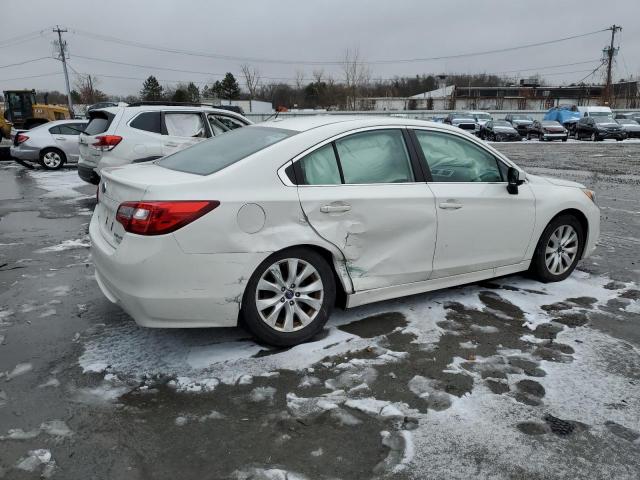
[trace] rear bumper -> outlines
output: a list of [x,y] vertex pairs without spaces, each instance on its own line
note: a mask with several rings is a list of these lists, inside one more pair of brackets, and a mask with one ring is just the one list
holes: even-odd
[[96,185],[98,185],[100,181],[99,175],[95,172],[93,167],[88,166],[78,163],[77,169],[79,177],[86,182]]
[[39,161],[39,154],[40,150],[36,148],[25,147],[15,146],[10,146],[10,153],[11,157],[19,160],[36,162]]
[[127,234],[117,248],[113,248],[102,236],[95,213],[90,224],[91,249],[97,282],[105,296],[111,301],[119,305],[140,325],[146,327],[171,328],[227,327],[237,325],[242,298],[247,282],[257,265],[267,257],[268,253],[188,254],[181,250],[173,235],[146,237]]

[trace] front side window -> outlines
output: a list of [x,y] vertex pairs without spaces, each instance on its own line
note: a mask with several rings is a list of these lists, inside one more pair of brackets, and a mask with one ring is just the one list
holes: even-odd
[[503,182],[502,176],[497,159],[492,155],[474,144],[468,140],[450,134],[415,130],[416,136],[425,157],[434,182]]
[[206,131],[201,114],[196,112],[192,113],[183,113],[165,112],[165,123],[168,136],[206,138]]
[[393,130],[380,130],[358,133],[339,139],[335,143],[341,167],[343,172],[345,184],[366,184],[414,182],[409,156],[401,130],[395,129]]
[[247,125],[237,119],[228,116],[222,115],[215,115],[215,117],[219,122],[225,126],[230,130],[241,128]]
[[231,130],[227,126],[220,122],[218,118],[212,114],[208,114],[207,117],[211,130],[214,136],[219,135],[225,132]]
[[303,178],[300,184],[313,185],[333,185],[341,183],[341,179],[338,164],[332,144],[328,144],[320,148],[309,154],[299,161],[300,169]]

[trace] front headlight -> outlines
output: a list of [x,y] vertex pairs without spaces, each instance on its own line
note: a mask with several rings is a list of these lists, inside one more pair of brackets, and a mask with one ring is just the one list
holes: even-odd
[[582,190],[589,199],[596,203],[596,197],[595,192],[589,189],[582,189]]

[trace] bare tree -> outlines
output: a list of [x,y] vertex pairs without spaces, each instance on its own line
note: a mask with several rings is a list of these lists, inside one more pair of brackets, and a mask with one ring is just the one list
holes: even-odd
[[256,95],[261,78],[259,70],[247,64],[242,64],[241,69],[242,75],[244,76],[246,85],[249,92],[249,111],[252,112],[252,100]]
[[93,75],[87,74],[79,74],[75,82],[75,87],[79,94],[82,103],[87,104],[91,104],[106,100],[107,96],[101,91],[97,87],[99,83],[99,79]]
[[346,49],[343,60],[343,72],[345,80],[345,86],[347,90],[347,108],[353,110],[356,108],[356,101],[359,91],[369,83],[371,73],[369,68],[360,56],[359,50],[357,47],[352,50]]
[[296,70],[295,78],[296,94],[296,107],[302,103],[302,97],[303,99],[302,93],[305,86],[305,75],[304,71],[300,70]]

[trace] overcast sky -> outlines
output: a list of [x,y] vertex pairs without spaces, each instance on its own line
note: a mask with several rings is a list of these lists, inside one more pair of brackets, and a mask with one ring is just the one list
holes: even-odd
[[[0,88],[33,88],[65,91],[59,61],[47,59],[10,67],[5,65],[51,56],[52,26],[58,24],[69,29],[65,37],[69,44],[70,64],[77,72],[96,74],[100,81],[99,88],[107,93],[125,95],[139,92],[143,79],[153,73],[165,86],[180,81],[194,81],[200,86],[218,79],[229,70],[239,78],[242,59],[218,59],[163,52],[108,42],[91,36],[95,34],[162,47],[225,56],[289,61],[320,62],[340,61],[347,48],[358,48],[363,59],[369,61],[426,58],[477,52],[545,41],[604,29],[615,23],[624,27],[616,38],[620,48],[615,71],[616,80],[640,74],[640,0],[538,0],[534,2],[514,0],[448,1],[407,0],[235,0],[229,1],[165,0],[39,1],[23,0],[10,8],[5,4],[0,15]],[[555,44],[509,52],[452,59],[370,65],[373,78],[432,73],[510,72],[515,77],[528,77],[537,72],[535,68],[586,62],[554,68],[539,68],[540,73],[549,83],[562,84],[579,81],[598,65],[603,49],[609,42],[610,31]],[[308,78],[316,68],[338,79],[342,77],[340,66],[249,62],[260,70],[262,77],[281,78],[292,84],[297,71],[303,71]],[[146,66],[143,68],[86,59],[81,56]],[[603,77],[598,73],[591,77],[600,82]],[[41,29],[42,35],[26,36]],[[185,73],[186,69],[205,73]]]

